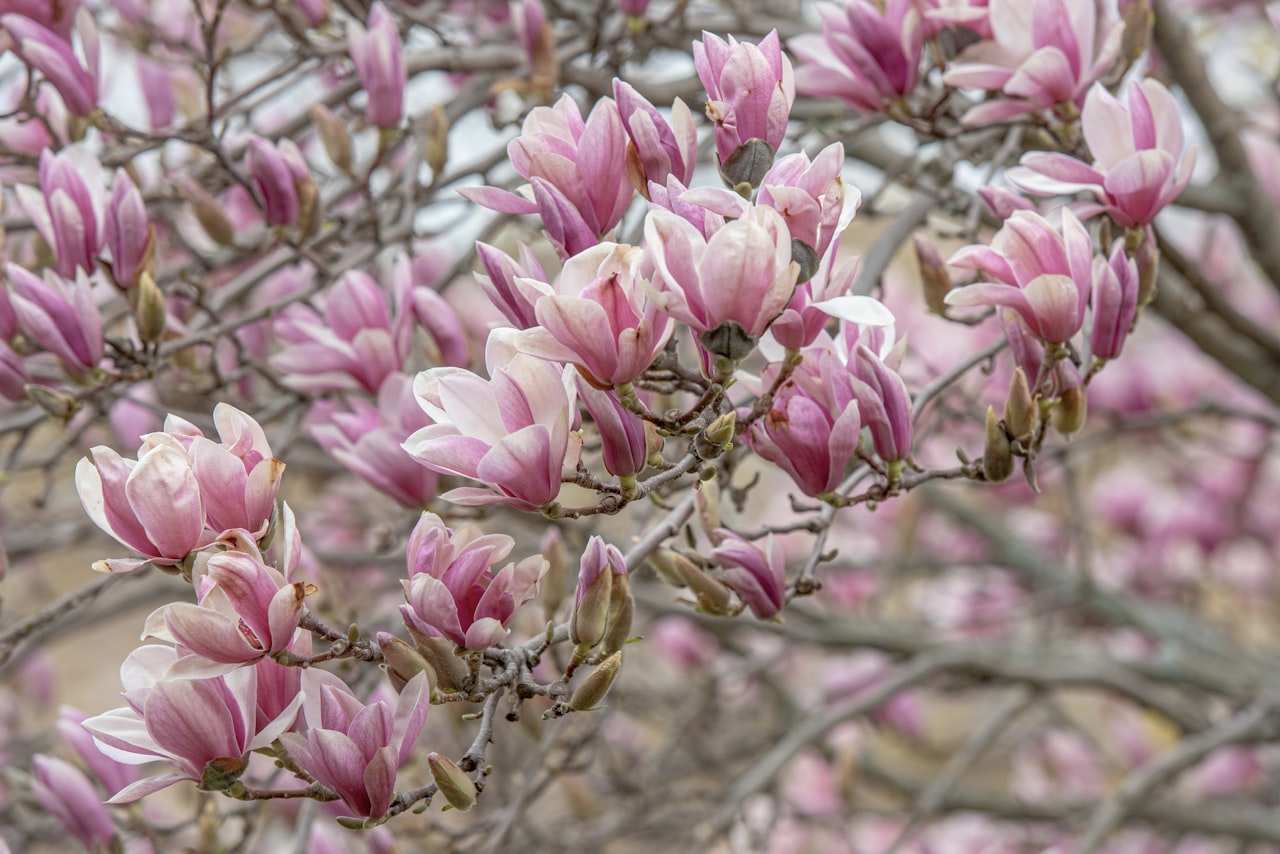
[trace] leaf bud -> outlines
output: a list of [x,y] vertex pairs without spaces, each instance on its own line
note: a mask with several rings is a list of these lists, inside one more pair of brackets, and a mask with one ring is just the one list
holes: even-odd
[[1013,459],[1010,438],[1004,424],[998,420],[994,408],[990,405],[987,410],[983,462],[983,474],[986,480],[992,482],[1000,482],[1008,478],[1013,470]]
[[621,651],[616,651],[597,666],[582,682],[574,692],[568,704],[570,709],[577,712],[596,710],[612,686],[620,669],[622,655]]
[[475,783],[458,765],[448,758],[432,751],[426,756],[431,774],[440,792],[451,807],[461,811],[467,811],[475,805],[478,793]]

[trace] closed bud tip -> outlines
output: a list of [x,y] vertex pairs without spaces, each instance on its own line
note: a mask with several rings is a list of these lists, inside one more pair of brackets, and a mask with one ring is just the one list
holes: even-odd
[[433,752],[427,755],[427,760],[431,774],[441,795],[443,795],[450,806],[461,811],[467,811],[475,805],[478,793],[475,783],[458,765],[448,758]]
[[1014,464],[1010,438],[1004,424],[997,418],[994,407],[989,406],[987,411],[983,461],[983,475],[986,480],[992,482],[1000,482],[1008,478],[1012,473]]
[[574,692],[569,702],[569,709],[577,712],[588,711],[596,709],[610,690],[620,670],[622,655],[621,651],[615,651],[597,666],[582,682]]

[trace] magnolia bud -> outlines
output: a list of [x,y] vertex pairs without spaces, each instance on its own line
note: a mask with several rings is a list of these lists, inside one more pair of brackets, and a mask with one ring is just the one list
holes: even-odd
[[775,153],[773,147],[763,139],[752,138],[738,146],[719,166],[720,175],[728,186],[745,196],[749,196],[751,191],[757,188],[764,176],[772,166]]
[[1060,394],[1057,406],[1052,409],[1052,418],[1054,427],[1064,435],[1069,435],[1079,430],[1085,422],[1087,414],[1087,401],[1085,389],[1079,384],[1066,389]]
[[581,594],[577,600],[570,619],[570,640],[579,647],[591,648],[598,644],[604,636],[608,618],[613,574],[607,567],[600,571],[594,580]]
[[407,626],[417,645],[416,649],[434,673],[437,681],[436,685],[441,691],[452,692],[466,691],[470,688],[472,677],[470,669],[454,652],[454,644],[444,638],[424,636]]
[[198,222],[211,239],[220,245],[229,246],[234,243],[235,229],[219,202],[205,189],[192,181],[185,181],[182,186],[182,193],[188,201]]
[[620,669],[622,655],[621,651],[616,651],[597,666],[582,682],[574,692],[569,702],[569,708],[573,711],[590,711],[596,709],[609,691]]
[[296,224],[303,239],[308,239],[316,235],[323,218],[323,213],[320,203],[319,189],[313,177],[309,174],[294,183],[297,194],[299,210]]
[[454,761],[433,752],[426,755],[431,774],[439,791],[443,795],[450,806],[461,811],[467,811],[475,805],[478,792],[474,782]]
[[442,104],[437,103],[431,109],[427,117],[424,130],[423,149],[424,159],[432,170],[433,176],[442,175],[447,163],[449,154],[449,142],[448,137],[451,125],[447,114]]
[[710,540],[713,546],[719,546],[722,536],[719,532],[722,527],[719,511],[719,487],[717,482],[713,480],[703,483],[695,492],[695,503],[700,524]]
[[630,587],[628,574],[614,574],[610,590],[610,601],[607,625],[601,644],[602,653],[610,655],[620,650],[629,639],[635,609],[634,600]]
[[1029,437],[1035,428],[1036,410],[1025,372],[1019,367],[1014,371],[1004,409],[1004,423],[1009,434],[1015,439]]
[[426,672],[429,683],[434,687],[438,681],[434,670],[425,658],[416,650],[403,640],[388,633],[380,632],[376,635],[377,643],[381,649],[391,683],[398,693],[407,682],[419,673]]
[[702,460],[716,459],[727,450],[732,447],[732,443],[736,430],[736,411],[731,411],[718,417],[703,431],[694,438],[694,450]]
[[336,167],[347,174],[351,173],[353,165],[353,153],[351,136],[345,124],[330,110],[321,103],[311,105],[310,114],[318,136],[327,155]]
[[1148,304],[1154,299],[1157,285],[1160,258],[1158,249],[1153,239],[1148,235],[1139,245],[1133,256],[1138,272],[1138,307],[1140,308]]
[[28,397],[53,417],[66,421],[80,409],[80,403],[73,395],[61,390],[33,384],[27,384],[23,387]]
[[166,327],[167,316],[164,296],[151,274],[144,270],[139,277],[138,286],[131,292],[134,299],[133,314],[140,341],[146,345],[153,345],[162,340]]
[[983,459],[983,475],[986,480],[992,482],[1001,482],[1011,475],[1014,463],[1009,435],[1003,423],[998,420],[994,408],[989,405],[986,416],[986,426]]
[[913,243],[920,270],[924,299],[930,311],[941,316],[946,316],[947,307],[945,297],[952,288],[951,279],[935,245],[929,240],[917,234],[913,236]]
[[728,587],[699,568],[692,561],[671,550],[660,549],[648,560],[662,578],[675,586],[689,588],[695,596],[699,609],[707,613],[718,615],[728,614],[731,610],[732,595]]
[[541,540],[540,552],[549,564],[541,582],[539,599],[548,619],[555,613],[567,593],[569,560],[563,537],[557,527],[548,527]]

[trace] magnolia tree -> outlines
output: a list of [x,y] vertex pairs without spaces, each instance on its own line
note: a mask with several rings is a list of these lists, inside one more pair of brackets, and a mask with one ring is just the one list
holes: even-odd
[[0,850],[177,851],[454,851],[1191,852],[1280,850],[1280,668],[1272,659],[1280,537],[1280,100],[1280,4],[1178,0],[775,0],[753,3],[539,0],[0,0],[4,265],[0,304],[0,446],[5,460],[0,639]]

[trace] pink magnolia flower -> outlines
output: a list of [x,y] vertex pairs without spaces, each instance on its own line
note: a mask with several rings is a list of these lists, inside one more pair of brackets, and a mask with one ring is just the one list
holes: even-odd
[[401,613],[407,627],[417,634],[429,637],[445,637],[457,645],[479,651],[499,643],[508,633],[506,626],[520,606],[537,595],[539,583],[550,564],[540,555],[532,556],[494,572],[492,566],[504,558],[514,545],[514,540],[504,535],[482,535],[473,526],[463,526],[453,532],[436,514],[424,513],[412,535],[407,553],[410,578],[402,582],[405,589],[407,604],[401,606]]
[[108,796],[114,795],[137,780],[140,775],[134,765],[119,762],[104,754],[99,748],[90,733],[82,725],[87,718],[85,714],[70,706],[61,706],[59,710],[56,726],[59,733],[73,749],[96,781],[102,785]]
[[308,668],[301,677],[306,698],[302,713],[308,728],[305,733],[285,733],[279,737],[297,764],[338,795],[349,809],[363,819],[383,816],[391,806],[398,769],[404,764],[423,727],[428,709],[430,688],[424,672],[414,676],[394,700],[382,699],[363,704],[342,680],[333,674],[316,668]]
[[[902,359],[905,340],[895,344],[892,315],[886,321],[879,316],[867,317],[860,312],[855,317],[843,319],[838,345],[845,354],[844,362],[851,376],[863,421],[869,428],[876,453],[887,462],[903,460],[910,456],[913,434],[911,396],[896,369]],[[831,311],[832,301],[823,305]],[[842,314],[837,310],[832,312],[838,317]]]
[[708,238],[686,220],[664,209],[651,209],[645,221],[645,247],[655,266],[654,285],[660,290],[657,297],[660,308],[701,335],[733,321],[749,336],[758,337],[791,301],[799,268],[792,260],[791,237],[782,214],[768,206],[753,206],[744,216],[725,225]]
[[773,207],[782,214],[792,239],[801,241],[814,251],[819,259],[823,258],[834,241],[849,225],[855,216],[861,201],[861,194],[856,188],[846,187],[841,174],[845,160],[843,144],[837,142],[824,148],[812,161],[802,152],[779,159],[761,180],[757,204]]
[[731,35],[727,41],[704,31],[702,40],[693,42],[695,68],[708,96],[706,113],[714,125],[719,161],[724,164],[740,146],[752,139],[764,140],[775,153],[784,138],[791,107],[795,98],[794,75],[790,61],[782,52],[777,30],[771,32],[757,45],[739,42]]
[[26,395],[25,387],[30,381],[23,358],[17,354],[5,340],[0,340],[0,398],[12,401],[18,401],[24,399]]
[[950,259],[949,264],[984,271],[997,281],[966,286],[952,291],[945,298],[948,305],[1005,305],[1017,312],[1035,336],[1046,342],[1060,344],[1070,339],[1082,326],[1091,286],[1093,250],[1089,233],[1069,209],[1062,209],[1062,229],[1055,228],[1040,215],[1027,211],[1016,211],[992,240],[991,246],[975,245],[962,249]]
[[[77,56],[70,42],[70,32],[55,32],[39,21],[21,14],[0,14],[0,25],[13,39],[16,52],[25,63],[42,73],[58,92],[70,113],[77,116],[89,116],[98,106],[99,48],[98,34],[92,15],[87,11],[76,15],[75,24],[83,48],[84,62]],[[38,15],[53,24],[52,15]]]
[[412,282],[402,277],[394,277],[395,292],[391,301],[374,277],[360,270],[348,270],[325,294],[321,313],[299,304],[288,307],[275,322],[274,331],[288,346],[270,358],[272,366],[283,374],[287,385],[305,391],[358,390],[374,395],[388,377],[402,370],[412,345],[413,315],[407,308]]
[[[782,468],[806,494],[817,496],[833,493],[844,477],[849,462],[856,450],[862,425],[857,400],[847,373],[827,373],[830,395],[825,399],[816,399],[798,384],[786,384],[775,396],[768,414],[751,424],[746,436],[747,443],[753,451]],[[771,384],[778,368],[776,364],[765,372],[762,381]]]
[[521,259],[518,263],[500,250],[479,241],[476,245],[477,254],[487,274],[476,273],[476,280],[490,300],[517,329],[527,329],[538,325],[534,305],[542,290],[527,295],[516,283],[518,279],[531,279],[539,283],[548,284],[549,279],[533,252],[523,243],[519,244]]
[[0,0],[0,14],[16,14],[31,20],[50,30],[63,38],[69,38],[80,4],[80,0],[62,0],[62,2],[50,2],[50,0]]
[[546,359],[574,363],[598,388],[628,384],[646,370],[666,344],[674,329],[673,319],[661,313],[641,272],[644,254],[640,248],[604,242],[568,259],[553,288],[531,279],[520,283],[527,293],[543,292],[534,307],[540,327],[522,332],[516,339],[518,349]]
[[304,697],[299,693],[276,718],[260,726],[256,718],[257,669],[245,666],[223,676],[206,679],[168,679],[163,676],[180,655],[176,649],[160,645],[146,645],[132,652],[120,669],[126,705],[83,722],[105,755],[127,764],[144,764],[160,759],[175,765],[177,771],[139,780],[114,795],[107,803],[117,804],[130,803],[183,780],[194,780],[208,790],[227,786],[248,766],[248,752],[267,747],[293,724]]
[[69,763],[54,757],[38,754],[33,757],[34,773],[31,785],[32,794],[48,814],[54,816],[72,836],[76,838],[88,851],[109,850],[117,835],[114,823],[99,794],[85,774]]
[[274,458],[263,429],[252,417],[228,404],[218,403],[213,410],[213,419],[220,441],[207,438],[199,428],[184,419],[170,414],[166,419],[163,432],[144,435],[144,447],[169,446],[183,450],[189,457],[192,470],[197,480],[207,528],[215,535],[230,530],[243,530],[256,539],[264,534],[270,522],[284,469],[284,463]]
[[992,35],[989,17],[988,0],[923,0],[921,5],[924,17],[926,39],[932,38],[941,30],[951,27],[963,27],[971,30],[984,39],[990,39]]
[[403,443],[411,434],[431,423],[414,398],[412,378],[404,374],[396,373],[387,377],[379,390],[376,405],[357,397],[348,398],[346,411],[333,410],[318,416],[322,422],[311,426],[312,436],[326,452],[371,485],[406,508],[423,509],[437,495],[438,473],[416,463],[404,449]]
[[730,530],[721,528],[715,532],[720,541],[712,552],[712,558],[724,569],[726,580],[758,619],[770,619],[778,614],[785,603],[786,581],[786,560],[781,541],[771,534],[765,539],[763,547],[738,535]]
[[105,243],[111,254],[111,272],[114,280],[121,288],[129,288],[136,284],[140,275],[148,266],[155,249],[155,228],[151,223],[140,191],[126,172],[122,168],[116,172],[105,218]]
[[608,625],[615,586],[625,583],[628,573],[624,557],[618,548],[593,535],[581,555],[574,602],[570,620],[570,640],[581,649],[588,649],[597,645],[604,639]]
[[514,169],[531,183],[521,196],[495,187],[471,187],[458,190],[464,197],[490,209],[513,214],[540,214],[548,236],[565,259],[597,244],[619,223],[634,194],[625,167],[628,137],[616,104],[610,98],[598,101],[584,123],[577,104],[566,94],[552,107],[536,107],[525,120],[520,136],[511,142],[507,150]]
[[833,299],[847,295],[854,282],[861,265],[861,257],[848,258],[837,263],[839,252],[839,236],[837,235],[826,253],[822,255],[818,270],[810,280],[798,285],[787,307],[769,328],[774,339],[785,348],[799,350],[814,344],[833,316],[821,308],[821,304]]
[[435,368],[419,374],[414,389],[420,405],[434,423],[412,434],[403,447],[422,464],[436,471],[480,481],[487,487],[462,487],[446,493],[442,498],[463,505],[502,503],[532,511],[553,502],[561,489],[563,468],[576,466],[582,438],[570,430],[575,400],[572,365],[562,369],[529,355],[503,353],[499,330],[493,330],[487,352],[490,380],[460,368]]
[[278,226],[289,226],[297,220],[301,211],[299,184],[312,180],[306,161],[295,143],[287,138],[273,144],[257,135],[249,140],[246,157],[246,170],[268,223]]
[[913,91],[918,81],[925,34],[925,27],[913,0],[889,0],[883,9],[866,0],[853,0],[840,6],[824,2],[818,6],[823,25],[821,33],[806,34],[790,39],[790,46],[802,64],[796,72],[796,88],[809,96],[840,98],[862,113],[877,113],[890,103],[902,100]]
[[1089,88],[1119,56],[1124,28],[1112,4],[1098,0],[991,0],[988,14],[993,38],[974,45],[962,52],[959,63],[944,74],[943,80],[948,86],[999,91],[1006,97],[976,105],[964,115],[964,123],[975,125],[1000,121],[1031,112],[1070,105],[1064,115],[1073,117]]
[[264,564],[259,557],[244,552],[227,551],[211,556],[197,585],[199,604],[175,602],[162,606],[151,613],[144,624],[143,639],[153,638],[176,643],[183,654],[166,673],[166,678],[199,678],[221,675],[284,650],[291,642],[302,613],[304,597],[317,589],[312,585],[302,582],[289,583],[286,575]]
[[407,78],[403,63],[401,43],[395,21],[382,3],[377,1],[370,10],[367,29],[354,20],[348,24],[348,49],[362,86],[367,92],[366,115],[371,125],[386,130],[397,128],[401,122]]
[[87,280],[82,275],[68,282],[47,269],[43,279],[15,264],[7,264],[6,269],[8,302],[19,327],[39,346],[57,357],[67,372],[74,375],[84,375],[96,368],[104,354],[103,324],[100,311]]
[[617,393],[596,388],[583,378],[578,379],[578,397],[589,414],[601,438],[602,461],[607,471],[617,477],[632,478],[646,467],[648,453],[644,422],[622,404]]
[[74,146],[56,154],[47,149],[40,154],[40,192],[24,184],[14,188],[20,204],[45,242],[54,251],[57,273],[66,278],[74,277],[77,268],[91,274],[103,240],[103,181],[100,164],[93,154],[81,146]]
[[1123,242],[1118,242],[1108,259],[1100,255],[1094,258],[1092,287],[1093,311],[1090,351],[1094,359],[1112,359],[1119,355],[1136,315],[1139,285],[1137,263],[1125,254]]
[[1149,224],[1189,183],[1196,153],[1195,145],[1186,150],[1179,110],[1170,92],[1155,78],[1131,83],[1127,108],[1098,83],[1089,90],[1080,119],[1084,138],[1095,158],[1092,166],[1061,153],[1032,152],[1021,157],[1022,168],[1009,170],[1008,179],[1023,190],[1044,195],[1069,194],[1088,189],[1097,196],[1098,202],[1073,207],[1082,218],[1105,212],[1124,228]]
[[613,91],[620,118],[630,140],[627,160],[629,170],[638,167],[638,174],[633,182],[645,194],[650,180],[664,185],[668,176],[673,176],[684,185],[689,185],[697,164],[697,129],[691,112],[682,99],[676,98],[672,104],[670,122],[646,99],[627,83],[615,78],[613,82]]

